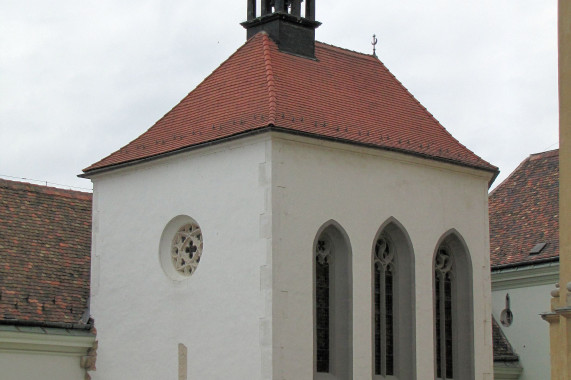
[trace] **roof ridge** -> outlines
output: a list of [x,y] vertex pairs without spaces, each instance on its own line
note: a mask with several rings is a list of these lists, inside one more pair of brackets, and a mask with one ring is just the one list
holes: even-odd
[[[204,86],[207,81],[219,70],[223,68],[231,59],[239,53],[241,49],[245,47],[250,42],[257,38],[257,34],[242,44],[238,49],[216,67],[193,88],[182,97],[179,101],[147,128],[143,134],[147,133],[153,130],[158,123],[170,115],[178,107],[195,91]],[[97,165],[113,155],[121,152],[139,139],[143,135],[139,135],[131,140],[125,145],[104,157],[81,171],[85,173],[91,170],[91,168]]]
[[344,53],[349,54],[357,58],[365,59],[370,60],[375,60],[380,61],[379,58],[369,54],[346,48],[341,47],[331,44],[319,41],[316,41],[317,44],[321,45],[320,47],[333,51],[337,51],[341,53]]
[[497,192],[504,184],[508,183],[509,180],[516,175],[517,172],[526,164],[530,161],[530,159],[531,155],[521,161],[517,167],[499,184],[488,194],[488,198],[489,198]]
[[271,57],[270,50],[270,39],[267,33],[263,33],[262,36],[263,40],[262,44],[263,50],[263,55],[266,73],[266,77],[268,89],[269,113],[269,124],[275,125],[276,121],[276,99],[275,82],[273,73]]
[[553,150],[535,153],[530,154],[530,155],[523,159],[515,169],[499,184],[490,192],[488,196],[489,198],[493,195],[505,184],[513,177],[518,173],[521,168],[530,162],[542,158],[546,158],[554,156],[559,154],[559,149],[555,149]]
[[[322,43],[316,43],[316,59],[309,59],[280,51],[275,41],[266,33],[261,32],[252,37],[165,115],[144,133],[121,149],[85,169],[83,176],[88,177],[97,170],[110,170],[117,165],[135,164],[138,160],[151,159],[205,143],[218,142],[222,139],[277,125],[293,133],[305,133],[318,138],[336,138],[348,143],[367,144],[380,149],[391,149],[497,173],[497,168],[482,159],[455,138],[388,69],[377,57]],[[317,121],[334,117],[337,125],[329,126],[325,122],[318,125]],[[321,96],[320,91],[329,94],[334,103]]]
[[[408,96],[429,115],[444,132],[446,134],[463,148],[476,157],[479,162],[485,161],[472,150],[462,143],[450,133],[446,127],[439,121],[437,117],[424,106],[416,97],[388,68],[380,59],[377,59],[379,63],[382,67],[396,82],[399,85],[404,89],[407,96]],[[495,178],[499,173],[499,168],[494,166],[496,173],[495,177],[490,181],[490,187]],[[464,158],[464,154],[457,154],[456,157]]]
[[50,186],[46,186],[27,182],[15,181],[0,178],[0,188],[10,189],[15,190],[23,190],[36,193],[59,196],[81,200],[88,200],[92,199],[92,193],[88,192],[81,191],[68,189],[63,189]]
[[532,160],[544,157],[546,158],[549,157],[558,156],[559,154],[559,150],[558,148],[556,149],[550,150],[542,152],[534,153],[530,154],[529,158]]

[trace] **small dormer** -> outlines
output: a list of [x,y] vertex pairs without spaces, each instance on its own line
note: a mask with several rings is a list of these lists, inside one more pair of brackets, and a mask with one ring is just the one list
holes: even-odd
[[310,58],[315,58],[315,29],[322,24],[315,20],[315,0],[305,0],[305,7],[301,7],[304,0],[262,0],[260,14],[258,17],[257,0],[248,0],[247,17],[247,21],[240,24],[247,29],[247,38],[249,39],[258,33],[264,31],[275,41],[280,50],[291,53]]

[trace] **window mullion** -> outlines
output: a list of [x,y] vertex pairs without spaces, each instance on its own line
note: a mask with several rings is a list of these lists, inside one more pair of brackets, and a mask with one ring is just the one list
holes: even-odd
[[439,275],[440,279],[439,284],[440,290],[439,288],[440,296],[439,303],[438,307],[440,308],[440,322],[438,327],[440,330],[440,347],[441,369],[441,373],[442,379],[446,379],[446,340],[446,325],[445,300],[446,296],[445,289],[445,279],[446,275],[440,271]]
[[381,375],[386,377],[387,369],[387,350],[386,317],[387,313],[386,306],[386,270],[385,266],[381,266],[380,271],[380,299],[380,307],[381,311],[380,316],[380,332],[381,360]]

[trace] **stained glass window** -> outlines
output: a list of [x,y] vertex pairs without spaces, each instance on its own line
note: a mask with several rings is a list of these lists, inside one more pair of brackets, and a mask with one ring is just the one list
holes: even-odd
[[375,374],[385,376],[390,376],[394,375],[394,278],[396,266],[394,248],[387,236],[381,236],[377,241],[375,245],[374,260],[374,293],[375,333],[374,337],[375,343]]
[[316,316],[316,360],[317,372],[321,372],[328,373],[330,364],[330,270],[330,244],[328,240],[324,239],[319,239],[317,244],[315,257],[316,259]]
[[453,261],[450,253],[448,249],[443,247],[438,250],[435,260],[435,325],[436,347],[436,366],[437,378],[444,379],[453,379],[453,319],[452,310],[453,306],[452,293],[453,283],[451,274]]

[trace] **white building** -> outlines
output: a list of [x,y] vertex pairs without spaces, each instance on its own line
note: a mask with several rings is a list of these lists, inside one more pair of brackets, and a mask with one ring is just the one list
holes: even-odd
[[248,1],[248,41],[165,116],[133,142],[83,171],[94,183],[92,275],[92,308],[99,339],[97,371],[92,373],[94,379],[161,379],[268,379],[492,379],[492,356],[487,191],[498,170],[456,141],[392,75],[377,57],[314,42],[315,2],[295,0],[288,9],[282,1],[262,1],[261,16],[257,17],[255,1]]
[[558,200],[559,170],[558,150],[529,155],[511,175],[491,193],[489,198],[493,314],[519,358],[519,366],[496,365],[498,375],[504,372],[522,380],[550,379],[549,325],[538,316],[547,308],[546,298],[559,280],[559,204]]

